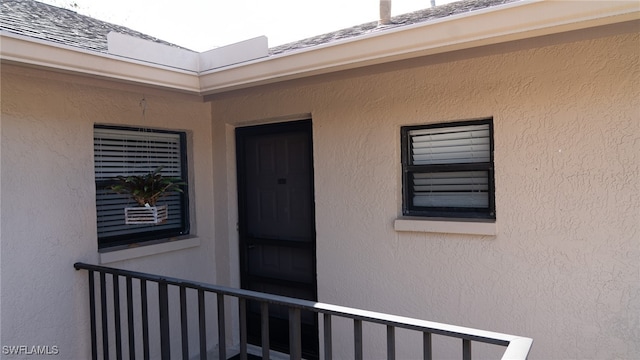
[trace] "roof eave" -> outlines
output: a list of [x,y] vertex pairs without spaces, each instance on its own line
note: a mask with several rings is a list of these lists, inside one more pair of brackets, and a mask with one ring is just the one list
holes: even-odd
[[349,39],[331,42],[321,45],[237,64],[199,73],[129,58],[90,51],[0,31],[0,58],[4,62],[17,63],[63,71],[170,89],[200,95],[208,95],[366,66],[535,37],[640,19],[640,4],[636,1],[578,1],[530,0],[525,0],[417,24],[399,27]]
[[574,1],[530,0],[516,2],[418,24],[401,27],[346,40],[338,41],[203,73],[200,77],[201,93],[206,95],[301,78],[395,61],[535,37],[640,19],[640,7],[637,1],[582,1],[578,4]]
[[0,31],[0,37],[2,45],[0,49],[0,58],[2,62],[15,63],[36,67],[52,69],[62,72],[78,73],[95,77],[113,79],[130,83],[141,84],[170,89],[193,94],[200,94],[200,86],[197,72],[184,70],[171,67],[103,53],[50,42],[14,34],[4,31]]

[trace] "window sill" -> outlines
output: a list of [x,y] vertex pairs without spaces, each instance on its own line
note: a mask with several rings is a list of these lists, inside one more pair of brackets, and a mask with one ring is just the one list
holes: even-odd
[[100,264],[105,264],[153,255],[175,251],[200,246],[200,239],[197,237],[187,237],[185,238],[178,238],[166,239],[143,245],[135,245],[135,244],[122,247],[104,249],[100,250],[99,257]]
[[402,232],[448,233],[455,234],[486,235],[494,236],[497,234],[495,220],[458,219],[430,218],[402,217],[395,220],[394,225],[395,231]]

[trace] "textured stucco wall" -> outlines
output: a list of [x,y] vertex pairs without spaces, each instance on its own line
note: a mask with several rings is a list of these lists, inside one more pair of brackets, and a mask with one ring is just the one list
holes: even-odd
[[[192,233],[200,239],[200,247],[106,264],[111,266],[211,282],[215,282],[213,231],[213,214],[210,106],[199,98],[90,79],[52,73],[2,64],[1,209],[1,313],[2,345],[57,345],[62,359],[85,359],[90,357],[87,275],[86,271],[75,271],[72,266],[77,261],[98,263],[96,232],[94,168],[93,159],[93,123],[133,125],[188,131],[192,220]],[[142,118],[139,102],[145,96],[147,104],[146,118]]]
[[[212,99],[214,128],[262,123],[310,113],[313,121],[319,300],[419,318],[533,337],[532,359],[636,358],[640,351],[640,109],[640,40],[637,23],[532,40],[373,68],[370,73],[357,71],[249,91]],[[400,126],[479,118],[494,117],[495,141],[497,236],[396,232],[392,224],[401,213]],[[350,326],[344,325],[344,333],[333,338],[338,358],[351,355]],[[400,341],[399,358],[412,358],[420,345],[418,336]],[[366,343],[366,358],[384,358],[384,341]],[[228,131],[227,142],[214,144],[214,151],[233,153],[232,133]],[[439,358],[451,357],[446,343],[435,350]],[[384,328],[364,330],[382,341]],[[234,223],[235,211],[229,211],[220,222]],[[215,184],[234,194],[234,183]],[[231,155],[226,168],[229,177],[235,171]],[[235,236],[231,238],[230,255],[237,256]],[[478,345],[481,357],[496,353]]]

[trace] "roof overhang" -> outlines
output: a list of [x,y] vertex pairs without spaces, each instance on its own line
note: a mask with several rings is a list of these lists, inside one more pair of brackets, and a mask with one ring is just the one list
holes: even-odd
[[417,24],[409,25],[272,56],[257,59],[206,71],[192,71],[124,57],[79,49],[1,32],[0,58],[4,61],[24,64],[154,86],[203,95],[215,94],[245,88],[390,62],[553,34],[602,26],[640,19],[640,3],[635,0],[618,1],[552,0],[524,0]]
[[184,70],[119,56],[96,52],[4,32],[0,32],[1,45],[0,50],[0,58],[3,62],[16,63],[66,72],[75,73],[165,88],[192,93],[201,93],[198,75],[195,71]]

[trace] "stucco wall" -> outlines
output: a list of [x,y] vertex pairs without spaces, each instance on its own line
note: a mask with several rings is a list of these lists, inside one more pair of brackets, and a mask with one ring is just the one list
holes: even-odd
[[[1,344],[5,346],[20,345],[58,346],[60,359],[87,359],[90,355],[87,272],[73,270],[73,262],[99,263],[96,233],[95,192],[93,154],[93,123],[130,125],[180,130],[188,132],[188,141],[191,199],[191,233],[201,242],[198,247],[111,263],[105,265],[210,282],[217,281],[214,268],[212,170],[210,105],[202,102],[200,98],[90,79],[52,73],[2,64],[1,206],[2,216],[0,224],[2,290],[1,295]],[[146,118],[142,117],[139,102],[145,96],[147,105]]]
[[[313,128],[319,301],[532,337],[535,341],[530,359],[636,358],[640,351],[640,43],[636,24],[532,40],[356,71],[217,97],[212,102],[214,129],[276,121],[312,114]],[[394,231],[394,222],[401,214],[400,126],[433,123],[493,116],[495,128],[496,237]],[[350,327],[333,339],[338,359],[351,354]],[[400,341],[399,358],[414,358],[419,336]],[[384,358],[384,342],[367,342],[365,358]],[[217,176],[234,178],[233,156],[228,156],[227,164],[217,163]],[[227,129],[227,141],[214,144],[214,152],[234,153],[232,132]],[[235,210],[230,200],[230,211],[216,222],[234,224]],[[234,183],[215,183],[219,192],[235,193]],[[229,257],[237,257],[236,236],[230,235]],[[437,357],[451,357],[446,345],[435,345]],[[494,353],[479,346],[480,357]],[[374,337],[385,339],[382,326]]]

